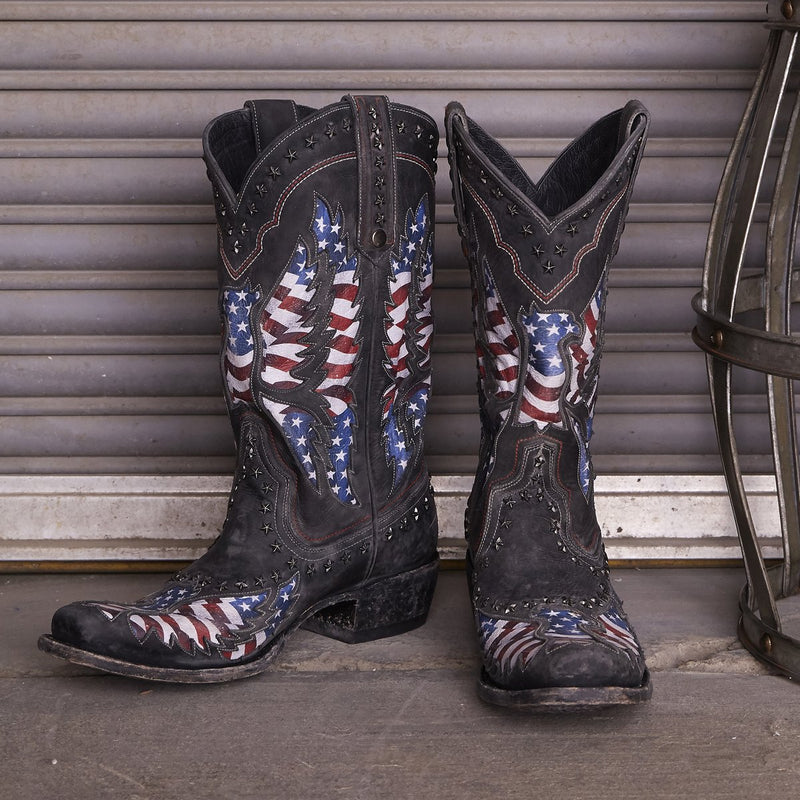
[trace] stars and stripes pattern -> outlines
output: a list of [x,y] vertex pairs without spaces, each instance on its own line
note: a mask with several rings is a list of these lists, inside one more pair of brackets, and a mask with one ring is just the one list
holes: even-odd
[[567,337],[579,332],[574,315],[568,312],[550,312],[542,313],[533,308],[530,313],[521,317],[528,341],[528,360],[523,390],[518,413],[518,421],[523,424],[535,423],[540,430],[550,424],[563,428],[560,400],[567,373],[567,369],[561,343]]
[[227,288],[222,291],[223,313],[225,332],[224,364],[225,382],[231,403],[252,402],[253,398],[251,381],[254,353],[254,343],[250,318],[250,312],[253,306],[260,298],[260,293],[247,282],[241,289]]
[[640,651],[637,641],[627,622],[613,605],[603,614],[590,618],[575,611],[564,609],[543,609],[530,621],[518,621],[493,618],[477,611],[477,617],[481,646],[487,658],[494,662],[501,671],[507,673],[518,667],[525,669],[548,640],[563,642],[586,642],[599,641],[637,656]]
[[[282,428],[289,444],[312,485],[319,488],[321,472],[336,497],[344,503],[356,503],[350,483],[349,474],[356,422],[351,384],[360,348],[360,279],[357,256],[349,256],[341,208],[333,215],[326,201],[317,195],[312,219],[313,251],[299,238],[294,255],[260,317],[264,347],[261,377],[274,390],[308,389],[323,399],[329,421],[326,433],[319,429],[320,421],[295,400],[290,403],[264,397],[261,403]],[[299,371],[313,358],[322,377],[316,385]],[[318,287],[330,279],[331,305],[323,310]],[[320,273],[320,264],[329,266],[324,276]],[[317,464],[321,455],[327,460],[325,464]],[[311,343],[321,343],[311,353]]]
[[201,651],[208,656],[213,645],[224,658],[233,661],[248,656],[270,639],[285,618],[296,596],[300,578],[296,574],[277,589],[272,603],[268,602],[271,596],[268,592],[250,595],[202,598],[173,607],[163,605],[172,590],[162,595],[156,606],[136,608],[106,604],[93,604],[110,621],[126,611],[130,630],[140,643],[152,635],[168,648],[177,646],[190,655]]
[[315,389],[326,401],[331,424],[331,443],[328,449],[328,468],[326,473],[329,486],[340,501],[353,504],[357,502],[351,488],[348,471],[350,465],[356,419],[352,406],[354,399],[350,384],[352,380],[360,348],[359,338],[361,301],[359,297],[360,281],[357,256],[349,256],[341,209],[332,217],[328,205],[318,196],[313,227],[319,253],[326,253],[329,265],[333,266],[333,300],[326,328],[327,336],[326,358],[322,366],[324,378]]
[[567,395],[569,401],[576,405],[583,404],[587,411],[585,422],[574,420],[571,424],[579,446],[579,480],[584,496],[588,498],[591,491],[591,458],[589,444],[592,434],[593,414],[597,391],[598,373],[596,368],[598,328],[600,323],[600,311],[606,286],[602,283],[581,316],[583,334],[581,340],[570,344],[569,349],[572,366],[570,374],[570,383]]
[[[424,255],[418,266],[418,289],[415,336],[417,348],[421,354],[417,367],[425,371],[430,365],[430,347],[432,334],[434,329],[432,307],[433,273],[433,236],[427,236]],[[421,229],[423,238],[428,228],[428,221],[427,196],[423,196],[417,210],[414,225],[418,227],[416,233]]]
[[480,644],[485,656],[507,674],[519,665],[523,669],[528,666],[545,642],[538,634],[542,624],[490,618],[478,612]]
[[494,378],[494,391],[500,402],[513,397],[517,390],[520,367],[520,353],[519,340],[499,297],[487,261],[484,257],[483,266],[485,300],[483,325],[486,351],[490,354],[492,374]]
[[[428,229],[427,200],[423,197],[416,209],[407,211],[405,233],[400,239],[398,254],[390,256],[389,300],[386,304],[385,333],[384,349],[387,357],[383,365],[390,379],[382,399],[382,415],[387,464],[394,467],[393,486],[397,486],[414,455],[415,439],[421,430],[430,391],[428,379],[412,388],[405,400],[401,401],[399,394],[403,382],[410,374],[407,326],[411,315],[410,300],[415,266],[423,276],[423,283],[417,288],[423,290],[426,272],[432,277],[432,259]],[[427,311],[423,308],[421,313],[415,308],[418,325],[415,332],[417,345],[424,344],[424,351],[420,363],[427,363],[432,319],[427,298]],[[418,290],[418,297],[424,297]],[[410,427],[404,423],[410,421]]]
[[263,351],[261,367],[261,379],[273,389],[291,389],[302,383],[302,378],[292,373],[304,363],[304,355],[308,349],[307,337],[313,330],[313,302],[316,292],[314,284],[317,268],[316,262],[309,263],[308,249],[302,240],[298,240],[294,253],[279,282],[262,311],[260,325],[263,342]]
[[[263,343],[263,352],[261,360],[261,379],[273,390],[292,390],[304,381],[295,371],[304,364],[308,349],[308,337],[314,327],[312,302],[316,294],[315,281],[317,270],[316,262],[310,263],[308,249],[303,241],[299,239],[292,257],[279,282],[263,309],[260,320],[260,327]],[[260,400],[264,410],[272,416],[283,430],[290,445],[312,484],[317,487],[317,475],[312,456],[312,446],[315,436],[312,416],[306,411],[291,404],[262,396]]]

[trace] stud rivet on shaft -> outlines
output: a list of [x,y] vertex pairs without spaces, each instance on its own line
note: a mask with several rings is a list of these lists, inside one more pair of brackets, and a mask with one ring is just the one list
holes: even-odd
[[760,645],[763,652],[767,654],[771,653],[773,646],[773,642],[771,636],[768,634],[764,634],[761,638]]
[[794,3],[790,0],[784,0],[781,6],[781,11],[783,16],[788,20],[793,18],[794,14]]
[[718,329],[712,333],[711,342],[714,347],[718,349],[722,347],[724,342],[724,335],[722,330]]
[[371,239],[372,244],[376,247],[381,247],[385,245],[387,238],[386,232],[382,229],[378,228],[372,232]]

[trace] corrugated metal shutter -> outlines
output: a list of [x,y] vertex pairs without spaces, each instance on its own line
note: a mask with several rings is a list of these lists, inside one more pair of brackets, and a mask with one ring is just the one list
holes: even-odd
[[[708,220],[721,171],[766,39],[763,2],[441,2],[118,2],[0,2],[0,476],[0,494],[28,497],[13,475],[52,480],[59,475],[224,475],[234,462],[218,372],[214,217],[200,152],[200,135],[207,120],[254,97],[290,97],[314,107],[337,100],[344,92],[383,92],[441,118],[447,100],[458,98],[477,121],[499,138],[534,176],[593,120],[636,95],[653,111],[653,124],[623,243],[612,273],[607,339],[593,451],[599,473],[672,475],[720,472],[702,357],[690,342],[690,298],[699,285]],[[468,277],[455,229],[446,168],[441,168],[437,186],[435,390],[427,436],[430,464],[438,476],[469,474],[475,467],[478,431]],[[750,470],[769,469],[759,380],[742,384],[744,407],[753,414],[741,443]],[[51,549],[6,551],[62,557],[55,542]],[[5,539],[36,538],[18,531]]]

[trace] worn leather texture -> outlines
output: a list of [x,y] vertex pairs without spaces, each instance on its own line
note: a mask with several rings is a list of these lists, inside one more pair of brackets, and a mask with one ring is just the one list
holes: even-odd
[[[237,465],[223,530],[207,553],[153,594],[132,604],[85,602],[59,609],[53,620],[53,638],[79,649],[147,667],[194,670],[224,667],[259,659],[279,636],[331,602],[363,602],[353,639],[382,635],[424,618],[435,578],[437,527],[432,491],[423,456],[423,427],[429,394],[435,163],[438,135],[435,123],[421,111],[376,97],[349,97],[319,110],[277,100],[253,101],[210,122],[203,135],[204,155],[213,190],[218,223],[220,307],[222,329],[221,368],[237,450]],[[418,594],[418,602],[390,596]]]
[[641,649],[612,586],[594,504],[590,442],[602,344],[608,268],[618,246],[648,127],[649,114],[641,104],[634,102],[600,120],[573,142],[535,183],[512,156],[455,103],[448,106],[446,124],[457,221],[471,270],[482,433],[479,465],[466,516],[470,586],[485,672],[495,686],[512,690],[565,686],[637,686],[644,681],[645,665]]

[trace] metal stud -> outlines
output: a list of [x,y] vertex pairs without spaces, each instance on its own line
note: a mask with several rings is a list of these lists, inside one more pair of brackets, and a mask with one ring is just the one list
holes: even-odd
[[336,131],[334,123],[328,122],[325,127],[324,134],[330,139],[336,135]]
[[269,174],[273,181],[276,181],[282,174],[282,173],[279,167],[275,165],[269,166]]
[[291,557],[286,563],[287,566],[292,570],[294,570],[297,564],[297,560],[295,557]]
[[297,152],[290,147],[284,157],[291,163],[298,158]]
[[308,149],[313,149],[318,141],[312,133],[311,135],[305,138],[305,147]]
[[555,266],[549,259],[542,265],[543,272],[547,274],[552,274],[554,270]]
[[556,244],[554,250],[555,255],[562,257],[566,252],[566,247],[562,244]]
[[273,571],[270,577],[275,584],[279,583],[281,579],[281,575],[279,571],[275,570],[276,571]]
[[326,560],[323,566],[326,573],[330,572],[333,566],[333,562],[329,559],[327,560]]
[[271,548],[273,553],[278,553],[282,551],[282,547],[281,543],[277,540],[271,544]]
[[533,235],[533,230],[531,224],[526,224],[521,227],[521,233],[526,237],[532,235]]

